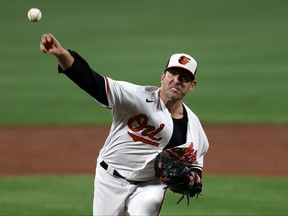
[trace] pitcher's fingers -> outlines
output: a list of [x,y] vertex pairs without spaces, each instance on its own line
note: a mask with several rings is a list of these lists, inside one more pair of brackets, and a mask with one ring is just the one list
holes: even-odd
[[51,43],[54,42],[55,38],[54,37],[51,33],[49,33],[45,35],[47,42]]
[[47,40],[47,34],[43,34],[41,37],[41,42],[45,43]]
[[46,54],[47,54],[47,49],[46,51],[45,45],[44,47],[42,43],[40,43],[40,51]]
[[51,35],[47,34],[43,34],[41,38],[41,41],[43,44],[47,43],[51,43],[53,40]]
[[41,40],[40,45],[40,50],[44,53],[48,53],[48,50],[49,44],[46,40],[44,36],[43,40]]

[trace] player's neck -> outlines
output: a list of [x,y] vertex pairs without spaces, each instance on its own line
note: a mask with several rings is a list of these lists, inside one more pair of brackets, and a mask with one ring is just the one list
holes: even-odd
[[183,117],[183,109],[182,100],[177,100],[179,101],[167,101],[166,106],[169,111],[170,112],[172,117],[176,119],[179,119]]

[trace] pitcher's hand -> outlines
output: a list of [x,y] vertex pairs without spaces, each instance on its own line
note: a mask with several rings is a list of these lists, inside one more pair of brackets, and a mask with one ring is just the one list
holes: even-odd
[[47,33],[42,35],[40,43],[40,49],[43,53],[50,54],[54,55],[56,58],[60,67],[64,70],[65,70],[71,67],[74,61],[74,57],[69,53],[69,51],[62,47],[58,41],[51,33]]
[[51,33],[46,33],[48,34],[43,34],[41,37],[40,46],[40,50],[44,53],[48,54],[52,54],[56,56],[59,56],[63,54],[66,50],[62,47],[58,41]]

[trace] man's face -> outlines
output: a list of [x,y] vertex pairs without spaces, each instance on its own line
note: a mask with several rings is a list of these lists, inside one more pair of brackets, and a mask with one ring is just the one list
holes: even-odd
[[193,76],[187,71],[175,68],[171,69],[171,68],[163,72],[161,79],[161,85],[162,83],[161,90],[161,97],[164,102],[169,100],[172,101],[176,101],[181,100],[185,96],[188,91],[192,91],[196,85],[196,80],[194,80]]

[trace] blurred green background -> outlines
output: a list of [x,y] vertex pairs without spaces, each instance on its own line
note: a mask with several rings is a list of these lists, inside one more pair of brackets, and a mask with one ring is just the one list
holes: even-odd
[[[288,214],[287,207],[287,179],[278,177],[272,179],[268,178],[242,177],[225,177],[209,176],[205,178],[206,185],[202,196],[197,199],[191,197],[189,207],[185,197],[177,206],[177,202],[182,196],[178,194],[174,194],[170,191],[167,192],[167,197],[162,208],[161,215],[178,216],[190,215],[201,216],[265,216],[283,216]],[[83,216],[92,215],[93,177],[83,175],[71,176],[45,176],[14,178],[0,178],[0,215],[23,216],[59,216],[61,215],[66,216],[70,215],[79,216]]]
[[[57,66],[54,57],[42,54],[39,49],[40,38],[43,33],[50,32],[56,36],[64,47],[78,51],[90,64],[95,70],[114,79],[130,81],[138,84],[159,85],[161,73],[170,55],[175,52],[187,52],[196,58],[199,63],[197,88],[185,100],[204,123],[288,123],[288,118],[287,81],[288,28],[287,24],[288,16],[287,10],[288,4],[287,0],[206,0],[198,1],[192,0],[174,1],[170,0],[152,1],[115,1],[70,0],[54,1],[32,0],[19,1],[11,0],[1,0],[0,17],[1,30],[0,69],[0,125],[55,124],[109,124],[111,121],[110,112],[95,104],[92,98],[82,91],[63,75],[57,74]],[[39,23],[28,22],[27,11],[32,7],[39,7],[44,15]]]
[[[124,80],[143,85],[159,85],[161,73],[170,55],[176,52],[187,52],[196,58],[199,64],[197,88],[187,96],[186,102],[205,124],[288,124],[287,82],[288,26],[288,0],[184,0],[180,1],[170,0],[123,1],[77,0],[46,1],[42,0],[1,0],[0,15],[1,34],[0,65],[0,126],[35,125],[81,125],[110,124],[111,116],[109,111],[96,104],[92,98],[73,84],[68,78],[57,73],[57,66],[54,57],[42,54],[39,49],[40,38],[43,33],[50,32],[56,36],[64,47],[78,51],[96,71],[117,80]],[[169,194],[161,215],[288,215],[287,202],[287,178],[273,178],[206,176],[205,199],[193,200],[187,209],[185,201],[179,206],[174,205],[180,197]],[[34,176],[30,177],[0,177],[0,215],[90,215],[92,210],[93,176]],[[39,7],[44,15],[39,23],[28,22],[27,13],[31,7]]]

